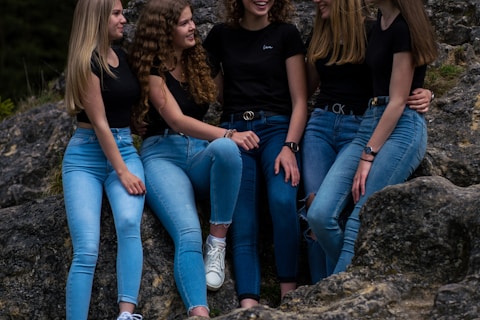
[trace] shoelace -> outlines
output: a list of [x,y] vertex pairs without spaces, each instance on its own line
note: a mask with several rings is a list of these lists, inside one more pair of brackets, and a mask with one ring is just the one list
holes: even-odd
[[213,271],[217,273],[221,273],[224,268],[224,264],[223,253],[225,248],[214,246],[208,245],[212,247],[213,248],[207,252],[208,259],[208,270]]

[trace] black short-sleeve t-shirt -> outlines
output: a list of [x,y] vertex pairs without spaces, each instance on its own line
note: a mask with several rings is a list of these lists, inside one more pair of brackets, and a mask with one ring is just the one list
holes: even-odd
[[[119,47],[113,47],[114,52],[118,55],[119,65],[115,67],[110,66],[112,73],[117,77],[114,78],[104,71],[92,57],[91,63],[92,67],[92,72],[100,79],[101,93],[104,105],[107,120],[110,128],[120,128],[129,127],[131,122],[131,113],[133,105],[138,103],[140,95],[140,86],[137,78],[131,70],[128,63],[126,53]],[[81,111],[77,116],[77,121],[82,122],[91,123],[85,111]]]
[[[386,30],[382,30],[380,24],[381,12],[378,17],[377,22],[372,32],[366,54],[366,61],[372,71],[374,96],[388,96],[393,62],[393,57],[395,53],[411,51],[411,38],[409,28],[403,16],[399,14],[392,23]],[[414,89],[423,87],[426,70],[426,65],[415,68],[414,75],[410,92]]]
[[223,95],[224,101],[223,116],[249,110],[257,111],[261,110],[290,115],[292,110],[286,66],[286,60],[294,55],[305,54],[305,47],[298,30],[294,25],[285,23],[273,23],[260,30],[252,31],[241,28],[235,28],[222,24],[215,25],[208,34],[203,44],[207,51],[214,69],[223,70]]
[[372,83],[370,71],[368,67],[365,63],[353,64],[353,63],[326,65],[330,57],[327,57],[316,60],[315,65],[320,78],[321,88],[316,100],[315,107],[323,107],[327,105],[333,105],[337,103],[344,105],[356,110],[355,114],[363,114],[367,107],[368,101],[372,94]]
[[[363,114],[368,106],[368,102],[373,94],[371,72],[366,62],[356,63],[334,64],[328,65],[331,54],[324,58],[321,58],[315,61],[315,67],[319,77],[321,89],[316,98],[315,107],[323,108],[327,105],[339,104],[348,106],[354,110],[356,114]],[[367,20],[365,24],[367,38],[369,37],[375,21]]]
[[[202,121],[209,107],[209,104],[197,104],[189,92],[186,84],[181,82],[176,79],[168,72],[164,72],[166,85],[176,100],[184,115],[186,115],[196,119]],[[160,135],[164,133],[166,129],[170,129],[169,125],[165,121],[158,112],[154,106],[150,102],[150,107],[147,116],[147,131],[144,137],[145,138],[156,135]],[[152,67],[150,73],[152,75],[160,76],[161,72],[158,67]],[[158,59],[154,62],[154,66],[159,66],[159,61]]]

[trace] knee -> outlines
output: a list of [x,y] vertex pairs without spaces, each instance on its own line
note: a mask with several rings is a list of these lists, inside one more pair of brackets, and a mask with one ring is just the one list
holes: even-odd
[[126,215],[121,217],[117,223],[117,232],[118,234],[131,235],[140,234],[140,224],[141,218],[140,218],[135,214],[129,214],[131,215]]
[[210,143],[209,147],[217,159],[224,159],[226,163],[241,163],[241,158],[240,151],[237,145],[230,139],[224,138],[214,140]]
[[330,226],[334,226],[338,223],[334,216],[329,214],[320,207],[315,205],[314,202],[309,209],[307,213],[307,218],[309,226],[315,231],[326,229]]
[[82,246],[82,247],[77,250],[74,250],[73,260],[73,264],[75,264],[84,268],[95,268],[98,258],[98,247],[96,244],[90,243],[92,244]]

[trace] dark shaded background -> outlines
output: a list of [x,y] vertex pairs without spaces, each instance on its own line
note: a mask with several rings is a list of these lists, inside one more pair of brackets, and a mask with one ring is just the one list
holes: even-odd
[[[68,49],[68,43],[73,13],[77,0],[0,0],[0,96],[2,100],[9,98],[16,102],[30,96],[38,95],[44,90],[48,89],[49,82],[56,78],[64,71]],[[121,0],[125,7],[129,0]]]

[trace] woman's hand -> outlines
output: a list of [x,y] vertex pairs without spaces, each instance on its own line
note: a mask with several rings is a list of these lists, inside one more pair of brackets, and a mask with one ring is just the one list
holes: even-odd
[[258,144],[260,140],[258,136],[252,131],[245,131],[241,132],[235,131],[230,138],[232,140],[240,147],[247,151],[259,147],[259,144]]
[[429,109],[430,103],[432,99],[433,95],[432,91],[431,91],[427,89],[420,88],[416,88],[418,89],[413,90],[411,95],[408,98],[407,103],[411,109],[412,109],[420,113],[426,113]]
[[362,160],[360,160],[359,163],[356,174],[355,175],[353,181],[352,190],[352,194],[354,202],[355,203],[359,202],[360,197],[364,195],[365,193],[365,187],[367,178],[373,162]]
[[119,174],[119,178],[122,184],[125,188],[129,194],[136,195],[142,195],[146,193],[146,188],[142,180],[137,177],[138,176],[133,175],[130,171],[126,171],[125,173]]
[[276,175],[280,173],[280,167],[284,168],[285,174],[285,182],[291,181],[291,185],[294,187],[298,186],[300,179],[300,174],[296,158],[294,153],[287,147],[283,147],[281,151],[275,160],[274,167],[274,171]]

